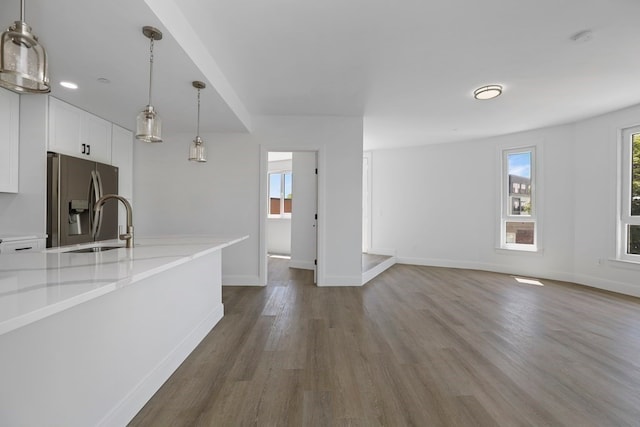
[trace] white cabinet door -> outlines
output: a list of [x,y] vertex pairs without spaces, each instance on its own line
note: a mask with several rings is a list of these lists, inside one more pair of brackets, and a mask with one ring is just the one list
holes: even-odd
[[0,192],[5,192],[18,193],[19,165],[19,104],[20,100],[19,95],[4,89],[0,89]]
[[49,96],[49,131],[48,150],[77,157],[86,157],[86,147],[82,147],[82,120],[84,111],[64,102]]
[[104,163],[111,163],[111,123],[83,110],[50,96],[49,101],[49,133],[48,150]]
[[86,157],[97,162],[111,164],[112,127],[112,123],[84,111],[82,126],[82,144],[85,144]]

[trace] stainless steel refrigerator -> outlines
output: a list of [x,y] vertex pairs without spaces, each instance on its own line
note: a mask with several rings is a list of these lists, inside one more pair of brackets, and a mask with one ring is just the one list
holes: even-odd
[[47,158],[47,247],[55,247],[117,238],[118,232],[118,207],[116,201],[108,201],[99,212],[94,212],[93,208],[97,199],[106,194],[118,194],[118,167],[55,153],[49,152]]

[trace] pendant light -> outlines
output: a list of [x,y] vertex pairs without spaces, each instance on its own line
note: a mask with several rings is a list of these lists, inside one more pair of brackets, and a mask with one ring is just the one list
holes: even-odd
[[43,47],[39,44],[38,39],[31,31],[31,27],[24,22],[24,1],[20,0],[21,10],[20,21],[16,21],[2,34],[0,42],[0,86],[21,93],[50,93],[46,53]]
[[148,105],[137,115],[137,125],[136,138],[145,142],[162,142],[161,133],[161,120],[152,105],[152,88],[153,66],[153,56],[154,40],[162,40],[162,33],[156,28],[149,26],[145,26],[142,31],[145,36],[150,39],[150,61],[149,84],[149,100]]
[[189,153],[189,161],[202,162],[207,162],[206,153],[204,143],[202,139],[199,135],[200,113],[200,90],[206,87],[205,83],[198,81],[193,81],[192,84],[197,90],[197,133],[195,138],[190,146]]

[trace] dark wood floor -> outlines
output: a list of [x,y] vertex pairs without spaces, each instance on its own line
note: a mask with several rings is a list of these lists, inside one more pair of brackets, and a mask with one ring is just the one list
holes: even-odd
[[640,300],[567,284],[542,281],[544,286],[517,283],[513,277],[487,272],[395,265],[362,288],[316,288],[308,271],[286,269],[287,260],[270,260],[270,285],[264,288],[225,287],[223,293],[226,315],[132,422],[132,426],[405,426],[640,426]]

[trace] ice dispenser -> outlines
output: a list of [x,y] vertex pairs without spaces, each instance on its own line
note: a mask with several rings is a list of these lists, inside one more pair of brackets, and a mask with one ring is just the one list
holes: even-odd
[[[68,235],[79,235],[84,234],[82,223],[86,224],[85,227],[88,227],[89,223],[88,218],[88,214],[89,204],[88,200],[71,200],[69,203],[69,214],[68,218],[69,222]],[[88,232],[88,229],[84,232]]]

